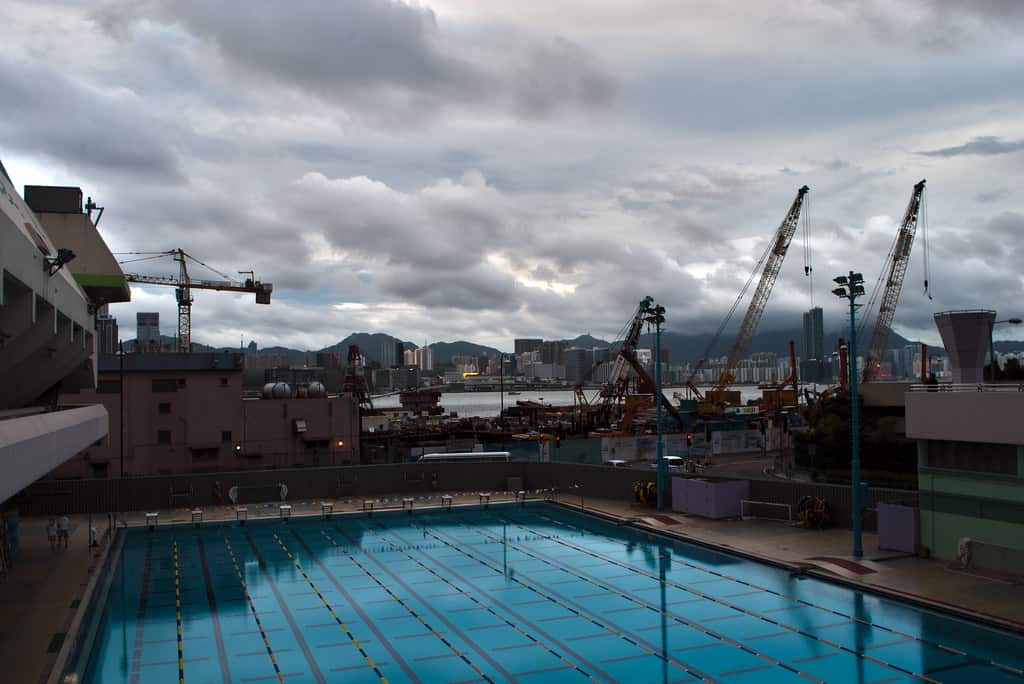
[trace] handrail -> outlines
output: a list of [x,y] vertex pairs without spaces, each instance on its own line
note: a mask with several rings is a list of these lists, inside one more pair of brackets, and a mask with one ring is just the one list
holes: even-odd
[[968,392],[988,392],[1007,393],[1012,392],[1017,393],[1024,392],[1024,383],[939,383],[937,384],[914,384],[909,387],[908,392],[955,392],[959,393]]

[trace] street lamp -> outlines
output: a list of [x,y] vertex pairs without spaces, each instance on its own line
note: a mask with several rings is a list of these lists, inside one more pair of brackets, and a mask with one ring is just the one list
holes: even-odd
[[857,389],[858,385],[855,312],[859,305],[855,304],[856,298],[865,295],[863,274],[850,271],[847,276],[838,276],[832,280],[839,286],[832,291],[835,296],[849,300],[850,324],[849,355],[850,361],[850,391],[851,413],[850,425],[851,437],[851,485],[853,540],[853,557],[862,557],[862,527],[861,523],[862,499],[862,486],[860,480],[859,436],[858,415],[858,400]]
[[993,320],[990,328],[990,382],[994,383],[996,379],[996,360],[994,354],[994,347],[993,332],[995,324],[1004,324],[1018,325],[1024,322],[1021,318],[1015,317],[997,321]]
[[656,394],[655,398],[657,421],[657,510],[663,513],[665,498],[664,494],[665,482],[667,478],[667,464],[663,456],[662,415],[662,384],[660,336],[662,324],[665,320],[665,307],[649,303],[644,310],[643,317],[644,321],[655,326],[655,360]]

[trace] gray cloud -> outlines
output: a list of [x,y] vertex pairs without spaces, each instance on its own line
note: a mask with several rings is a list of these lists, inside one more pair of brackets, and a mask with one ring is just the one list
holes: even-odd
[[953,157],[967,155],[974,155],[989,156],[1013,153],[1024,149],[1024,140],[1015,140],[1009,141],[997,136],[979,136],[961,145],[920,152],[923,156],[940,157]]
[[[998,130],[1022,104],[1020,53],[1002,30],[963,54],[919,50],[924,35],[940,27],[930,15],[875,1],[897,41],[879,41],[877,29],[819,3],[661,3],[627,8],[618,2],[465,4],[451,15],[440,5],[355,0],[284,7],[113,0],[98,12],[90,2],[9,0],[0,11],[0,154],[17,181],[75,183],[108,208],[100,230],[118,251],[184,248],[225,272],[249,268],[275,285],[275,305],[257,308],[248,297],[201,293],[194,312],[197,341],[234,345],[238,338],[320,348],[355,330],[384,331],[414,340],[467,338],[507,347],[512,336],[616,335],[640,298],[650,293],[669,309],[669,330],[696,332],[715,329],[771,238],[798,185],[810,184],[809,235],[816,276],[814,300],[838,326],[842,306],[826,298],[829,278],[852,268],[875,280],[914,181],[930,180],[933,302],[922,296],[923,229],[919,234],[896,318],[896,330],[934,333],[933,310],[977,305],[1011,310],[1021,298],[1019,233],[1024,227],[1011,193],[992,189],[992,163],[1005,178],[1021,170],[1021,155],[962,154],[954,165],[915,149],[956,150],[978,130]],[[801,259],[802,231],[792,245],[761,327],[797,326],[812,297]],[[126,319],[150,307],[174,322],[173,290],[154,288],[113,312]],[[954,15],[969,32],[982,20]]]
[[583,111],[603,110],[614,101],[616,81],[593,55],[565,37],[540,38],[495,31],[480,40],[463,41],[456,30],[446,31],[431,8],[398,0],[338,0],[304,4],[300,11],[291,6],[242,2],[217,3],[178,1],[106,6],[98,15],[104,24],[116,24],[124,35],[126,23],[154,20],[175,25],[216,51],[226,64],[258,83],[299,90],[343,107],[346,114],[392,125],[409,125],[436,111],[462,107],[509,111],[526,118],[547,117],[563,109]]

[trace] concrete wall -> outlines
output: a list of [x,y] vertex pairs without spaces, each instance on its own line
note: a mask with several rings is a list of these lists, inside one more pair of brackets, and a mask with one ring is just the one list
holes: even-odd
[[69,268],[63,268],[50,275],[46,267],[46,254],[56,257],[58,245],[51,239],[5,175],[0,174],[0,379],[0,409],[23,407],[33,402],[59,382],[65,387],[86,387],[95,384],[95,356],[94,323],[87,294],[75,280]]
[[1009,444],[1024,444],[1024,392],[909,392],[905,395],[906,403],[906,433],[909,438]]
[[3,468],[0,477],[0,504],[84,448],[106,436],[108,430],[107,411],[101,406],[96,405],[58,411],[41,413],[19,417],[11,417],[0,421],[0,462]]

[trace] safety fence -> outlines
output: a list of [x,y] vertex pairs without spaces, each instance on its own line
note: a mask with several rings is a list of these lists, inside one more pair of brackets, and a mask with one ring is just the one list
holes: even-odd
[[[288,501],[293,501],[402,494],[553,489],[578,496],[629,501],[633,500],[633,483],[656,480],[653,467],[624,467],[548,462],[476,462],[472,463],[418,463],[265,470],[159,476],[120,479],[52,480],[38,481],[8,502],[23,515],[151,510],[160,508],[208,506],[231,503],[229,493],[234,486],[243,493],[264,492],[266,497],[278,497],[282,491]],[[749,500],[792,506],[794,512],[804,496],[821,497],[831,504],[834,524],[848,526],[852,507],[850,486],[778,480],[750,480]],[[864,519],[865,529],[875,529],[874,508],[881,502],[917,506],[917,491],[867,488]],[[671,486],[665,491],[671,506]],[[703,478],[717,481],[737,478]]]

